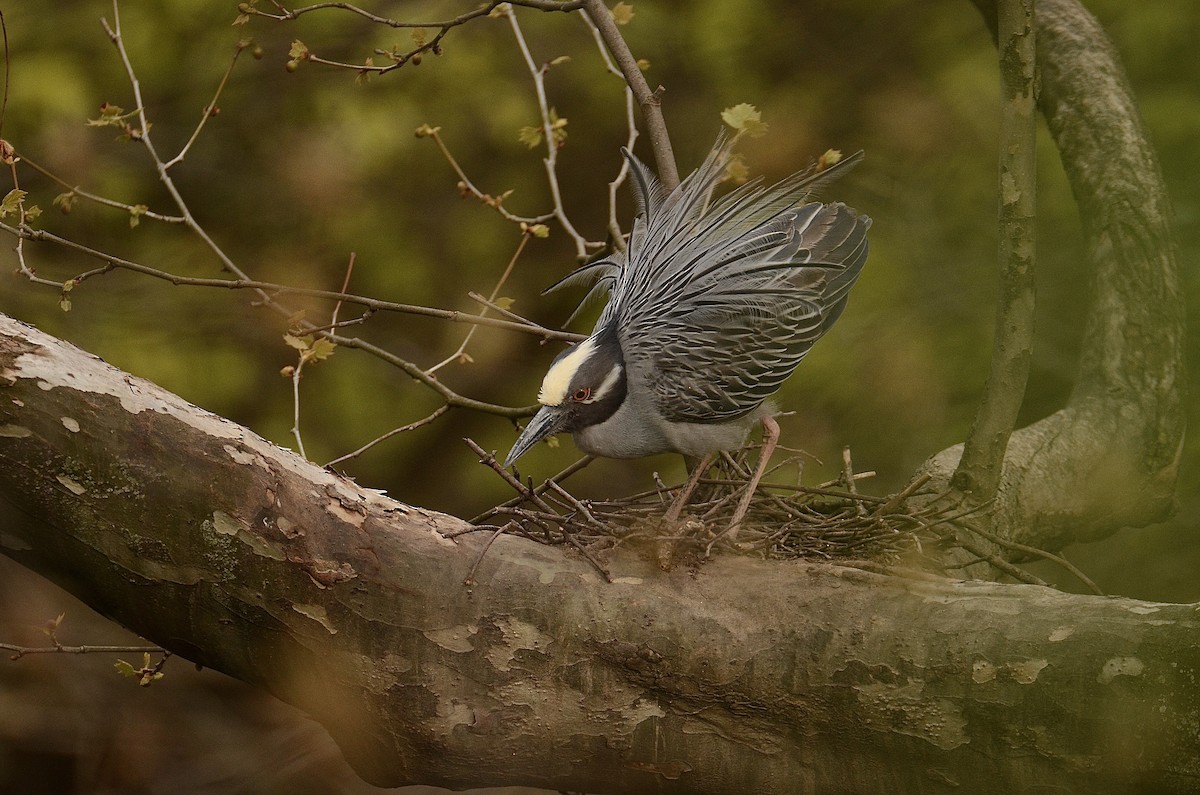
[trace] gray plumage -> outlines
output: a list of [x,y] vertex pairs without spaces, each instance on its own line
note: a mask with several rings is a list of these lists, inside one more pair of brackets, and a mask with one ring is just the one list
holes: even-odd
[[729,165],[730,146],[720,140],[705,162],[673,191],[667,191],[642,163],[626,150],[639,211],[626,250],[580,268],[550,289],[595,279],[591,297],[607,292],[608,299],[590,339],[561,355],[548,373],[539,400],[545,405],[509,454],[508,464],[544,436],[570,430],[583,451],[605,456],[632,457],[672,451],[695,455],[741,446],[753,424],[774,411],[768,400],[839,317],[866,260],[869,219],[843,204],[808,202],[812,193],[860,161],[861,151],[820,172],[810,169],[768,187],[752,181],[713,201],[713,193]]

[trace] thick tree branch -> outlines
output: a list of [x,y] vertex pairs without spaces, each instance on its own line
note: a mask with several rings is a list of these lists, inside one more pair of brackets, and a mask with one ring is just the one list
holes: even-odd
[[993,499],[999,484],[1005,452],[1022,404],[1030,368],[1034,331],[1034,271],[1036,203],[1036,130],[1034,0],[998,0],[998,38],[1001,108],[999,131],[999,250],[1000,276],[992,358],[984,395],[953,480],[955,487],[980,502]]
[[30,519],[6,510],[0,551],[63,583],[98,609],[173,651],[262,687],[307,710],[328,727],[362,775],[382,784],[530,784],[595,792],[716,792],[873,791],[940,792],[958,782],[977,792],[1026,791],[1031,784],[1079,790],[1121,784],[1164,791],[1194,788],[1200,768],[1200,653],[1197,608],[1062,594],[1043,588],[890,577],[848,568],[721,557],[698,571],[661,572],[647,557],[623,548],[603,560],[614,581],[605,583],[586,560],[520,538],[467,533],[462,521],[397,502],[312,465],[241,428],[22,324],[3,318],[0,329],[0,497]]
[[[1036,55],[1041,71],[1040,109],[1058,148],[1080,209],[1093,278],[1079,377],[1066,408],[1013,434],[1008,445],[994,515],[998,532],[1016,541],[1051,550],[1073,541],[1101,538],[1124,526],[1141,526],[1161,520],[1171,513],[1185,421],[1184,312],[1169,203],[1158,164],[1115,53],[1099,24],[1076,0],[1038,0]],[[936,455],[922,471],[947,484],[962,454],[961,444]],[[973,0],[995,31],[994,0]]]

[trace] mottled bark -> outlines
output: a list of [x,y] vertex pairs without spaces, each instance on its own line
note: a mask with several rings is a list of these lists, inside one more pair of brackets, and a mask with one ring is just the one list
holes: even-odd
[[1043,588],[883,576],[848,568],[723,557],[696,571],[663,572],[634,551],[622,550],[605,560],[617,582],[608,585],[572,553],[506,535],[489,547],[469,588],[463,584],[486,543],[485,533],[445,537],[465,528],[461,520],[405,505],[331,474],[235,425],[22,324],[2,318],[0,336],[0,495],[30,520],[4,523],[0,550],[68,587],[104,613],[190,659],[269,689],[324,722],[362,775],[378,783],[531,784],[596,792],[940,792],[962,783],[975,792],[1022,792],[1034,785],[1079,789],[1118,781],[1185,791],[1200,772],[1200,656],[1198,608],[1068,595]]
[[[1076,0],[1038,0],[1036,49],[1041,87],[1038,104],[1058,149],[1081,213],[1092,279],[1079,375],[1066,408],[1012,434],[1008,444],[994,517],[998,531],[1044,550],[1103,537],[1122,527],[1147,525],[1166,518],[1172,510],[1185,422],[1184,308],[1171,225],[1172,214],[1158,164],[1115,52],[1098,23]],[[935,456],[923,468],[938,483],[948,484],[963,450],[960,444]],[[995,0],[973,0],[995,32]]]

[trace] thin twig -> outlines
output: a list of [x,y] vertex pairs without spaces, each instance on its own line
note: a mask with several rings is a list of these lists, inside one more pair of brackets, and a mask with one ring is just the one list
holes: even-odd
[[[313,288],[304,288],[250,279],[237,269],[238,279],[229,279],[181,276],[102,252],[40,229],[18,228],[0,221],[0,229],[16,237],[36,241],[50,242],[103,261],[115,267],[167,281],[176,286],[194,286],[234,290],[245,289],[257,291],[266,303],[271,303],[274,295],[290,295],[351,303],[377,311],[400,313],[497,328],[531,334],[545,339],[579,343],[586,335],[546,328],[530,321],[512,322],[459,311],[394,302],[357,295]],[[48,282],[52,286],[61,289],[63,282]]]
[[192,134],[176,156],[164,164],[164,169],[169,169],[178,163],[184,160],[188,152],[199,136],[208,120],[218,112],[217,103],[226,86],[240,55],[251,44],[247,39],[237,42],[233,56],[219,83],[212,100],[202,111],[201,118]]
[[[609,237],[613,247],[622,252],[625,248],[624,234],[617,217],[617,192],[629,175],[629,165],[627,159],[621,158],[621,163],[617,176],[608,184],[609,198]],[[635,114],[635,96],[633,90],[626,81],[624,90],[626,123],[628,132],[625,147],[628,151],[632,152],[639,136]],[[588,14],[581,15],[592,35],[607,70],[624,82],[624,76],[613,60],[611,55],[599,30]]]
[[516,526],[516,522],[509,522],[509,523],[497,529],[486,543],[472,566],[463,582],[464,585],[469,587],[475,584],[475,574],[484,557],[491,546],[497,539],[509,529]]
[[1067,570],[1094,593],[1099,596],[1106,595],[1098,585],[1067,559],[1051,552],[1004,538],[996,534],[973,525],[970,530],[999,545],[1011,550],[1039,557],[1052,562]]
[[587,240],[577,231],[567,215],[562,200],[557,172],[558,140],[555,135],[545,88],[545,67],[539,67],[534,61],[515,14],[510,8],[505,14],[509,22],[520,51],[533,80],[542,123],[544,142],[548,153],[543,160],[553,204],[555,218],[575,244],[577,256],[581,259],[586,258],[588,251]]
[[449,404],[443,404],[428,416],[416,421],[389,431],[350,453],[341,456],[330,461],[323,466],[326,468],[330,468],[345,461],[355,458],[378,444],[396,435],[409,432],[428,424],[440,417],[450,409]]
[[152,646],[108,645],[82,645],[74,646],[58,645],[46,647],[28,647],[7,643],[0,643],[0,650],[11,652],[10,660],[15,661],[26,655],[45,654],[139,653],[162,654],[169,654],[163,647]]
[[668,191],[679,185],[679,176],[666,125],[662,115],[660,91],[651,90],[636,59],[630,50],[609,10],[601,0],[587,0],[585,4],[586,12],[608,48],[640,105],[655,158],[659,178]]
[[[516,264],[532,235],[527,231],[522,231],[518,244],[505,269],[492,290],[489,298],[485,303],[485,308],[480,313],[480,317],[484,315],[493,304],[503,286],[513,271]],[[466,353],[466,349],[478,327],[473,325],[467,332],[455,352],[425,371],[427,375],[432,375],[447,365],[464,357]]]
[[418,130],[418,137],[430,137],[459,179],[460,187],[483,204],[496,210],[504,219],[514,223],[531,226],[551,220],[555,217],[555,212],[551,212],[536,216],[521,216],[513,213],[503,206],[504,195],[497,197],[486,193],[479,189],[466,174],[441,137],[439,128],[423,124]]
[[608,570],[585,549],[575,538],[572,534],[566,532],[565,536],[568,543],[569,543],[583,555],[608,583],[613,583],[614,579]]

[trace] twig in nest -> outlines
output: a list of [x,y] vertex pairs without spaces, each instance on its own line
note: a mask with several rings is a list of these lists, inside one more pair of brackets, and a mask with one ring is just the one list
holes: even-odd
[[1069,572],[1098,596],[1105,596],[1104,592],[1088,577],[1072,563],[1066,559],[1048,551],[1007,539],[976,526],[971,526],[971,531],[998,545],[1014,551],[1018,551],[1048,560],[1060,566]]
[[484,546],[463,582],[464,585],[469,587],[475,584],[475,574],[484,557],[492,544],[511,527],[515,527],[516,522],[510,522],[496,530]]

